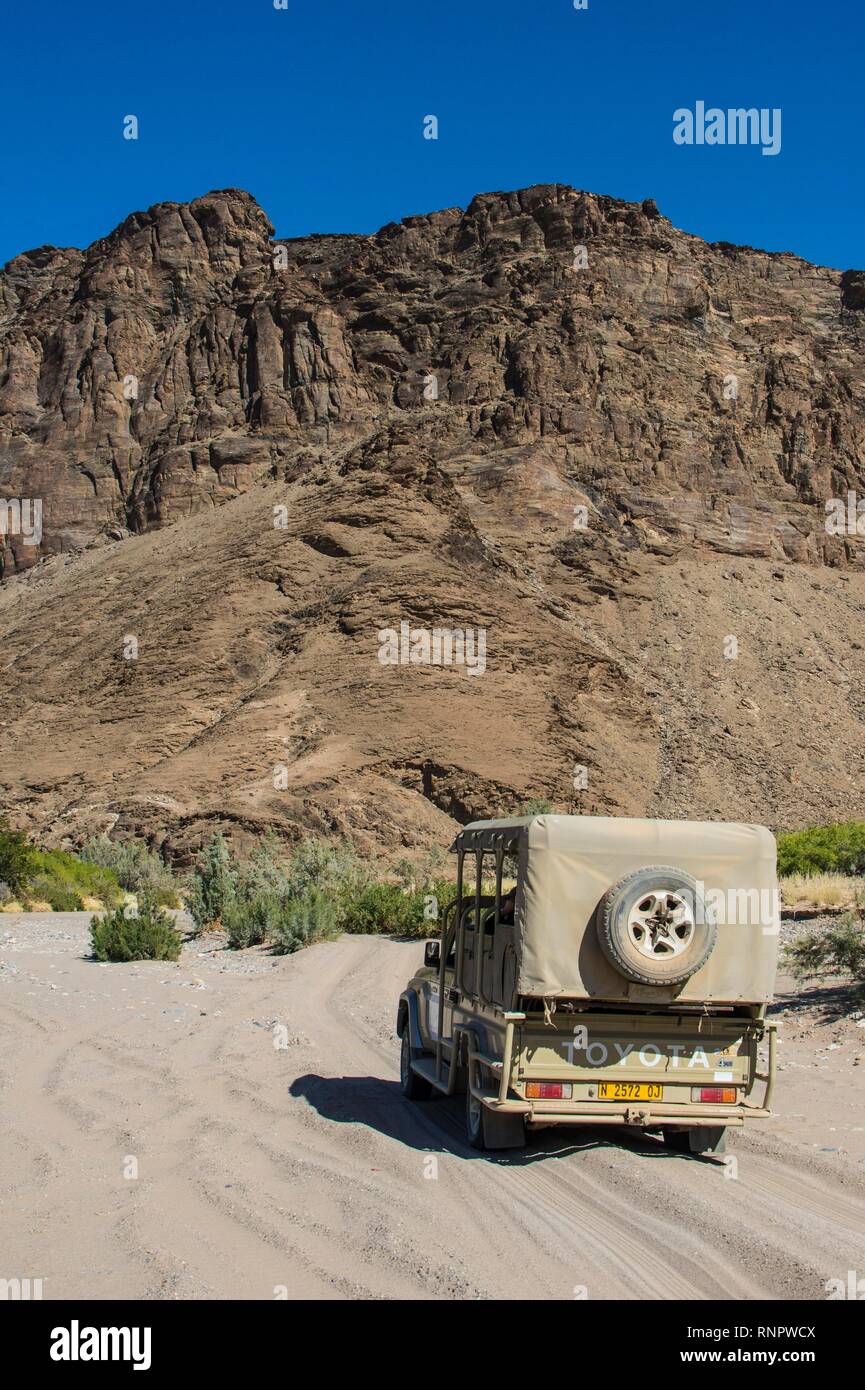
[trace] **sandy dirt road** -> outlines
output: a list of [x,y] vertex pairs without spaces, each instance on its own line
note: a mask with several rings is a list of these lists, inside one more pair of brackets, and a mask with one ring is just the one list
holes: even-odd
[[[465,1145],[461,1101],[412,1105],[399,1094],[394,1002],[422,947],[353,936],[284,959],[257,952],[230,953],[207,941],[186,946],[181,962],[101,965],[87,959],[87,915],[0,916],[0,1103],[0,1278],[42,1278],[44,1297],[141,1298],[575,1298],[674,1299],[825,1298],[825,1281],[865,1270],[865,1164],[850,1150],[826,1152],[785,1116],[782,1087],[779,1120],[732,1141],[738,1176],[731,1180],[717,1163],[670,1154],[650,1137],[611,1138],[609,1131],[540,1134],[523,1154],[489,1158]],[[861,1082],[845,1113],[851,1129],[865,1133]]]

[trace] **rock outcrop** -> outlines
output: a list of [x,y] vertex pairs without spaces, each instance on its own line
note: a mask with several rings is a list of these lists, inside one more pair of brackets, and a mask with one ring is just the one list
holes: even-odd
[[[142,831],[183,857],[216,826],[342,832],[379,849],[439,842],[457,821],[543,793],[563,808],[762,819],[776,826],[862,811],[864,536],[826,531],[826,499],[865,495],[865,275],[815,267],[794,256],[703,242],[672,227],[650,200],[634,205],[556,185],[476,197],[469,207],[408,218],[373,235],[315,236],[281,243],[253,198],[234,189],[136,214],[85,252],[44,247],[15,258],[0,275],[0,498],[41,500],[41,537],[0,534],[0,748],[6,809],[55,840],[109,826]],[[485,629],[486,670],[379,662],[380,629]]]

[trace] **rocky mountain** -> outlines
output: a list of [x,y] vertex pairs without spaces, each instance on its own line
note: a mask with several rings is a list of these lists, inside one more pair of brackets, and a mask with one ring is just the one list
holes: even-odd
[[[41,503],[41,536],[0,507],[0,747],[3,808],[47,839],[73,841],[95,829],[137,830],[183,859],[218,826],[245,838],[267,827],[348,834],[369,851],[445,844],[455,822],[545,794],[561,809],[756,819],[778,826],[863,813],[865,524],[827,531],[825,501],[865,496],[865,273],[815,267],[794,256],[706,242],[673,228],[650,200],[636,205],[555,185],[477,196],[468,207],[408,218],[373,234],[280,240],[251,196],[233,189],[135,214],[85,252],[44,247],[13,259],[0,274],[0,496],[26,517]],[[483,663],[437,664],[433,629],[485,642]],[[415,660],[386,664],[384,632],[402,627]]]

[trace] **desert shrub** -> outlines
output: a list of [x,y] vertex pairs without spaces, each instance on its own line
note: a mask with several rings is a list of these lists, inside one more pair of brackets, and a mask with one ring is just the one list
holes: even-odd
[[439,913],[455,896],[455,884],[445,877],[432,877],[432,867],[438,868],[442,859],[431,857],[421,868],[405,862],[400,867],[401,884],[377,880],[371,867],[360,860],[349,843],[331,844],[315,837],[308,838],[286,853],[276,836],[268,836],[244,862],[234,860],[221,837],[217,836],[201,857],[186,901],[198,931],[216,922],[226,929],[231,947],[238,949],[271,941],[277,951],[292,952],[313,941],[331,937],[343,931],[419,936],[436,933]]
[[198,862],[187,893],[187,906],[197,931],[213,926],[220,926],[226,930],[231,948],[240,949],[262,943],[270,937],[291,891],[291,883],[284,864],[278,858],[279,846],[274,836],[268,836],[247,860],[240,862],[233,857],[222,835],[217,835],[203,852]]
[[427,880],[435,878],[440,879],[447,876],[447,872],[451,859],[447,851],[438,846],[434,846],[428,853],[425,861],[428,872],[424,875]]
[[530,816],[550,814],[554,813],[554,807],[552,801],[546,797],[536,797],[528,800],[521,805],[517,813],[520,816]]
[[80,910],[83,897],[97,898],[109,907],[120,903],[123,895],[116,875],[111,869],[84,861],[76,856],[59,850],[36,850],[32,852],[28,898],[56,903],[75,901],[75,906],[62,908],[58,910]]
[[292,953],[319,940],[330,939],[338,933],[337,915],[337,904],[333,896],[321,889],[311,887],[302,895],[289,901],[282,912],[273,932],[273,941],[276,950],[281,953]]
[[200,932],[209,926],[221,924],[236,898],[238,871],[222,835],[216,835],[203,852],[192,878],[187,899],[187,907],[197,931]]
[[403,890],[409,892],[416,891],[422,872],[418,864],[404,858],[397,861],[393,866],[392,871],[397,881]]
[[261,944],[270,939],[279,922],[282,909],[279,899],[274,894],[260,893],[252,897],[236,897],[224,907],[221,922],[228,935],[228,943],[235,950]]
[[785,948],[785,957],[793,972],[800,979],[816,978],[829,975],[847,977],[858,991],[865,993],[865,909],[859,907],[826,930],[808,932]]
[[311,886],[302,896],[282,897],[273,892],[262,891],[250,896],[237,896],[228,907],[223,918],[223,926],[227,929],[230,947],[238,949],[270,942],[279,953],[291,953],[318,940],[332,937],[337,931],[337,904],[333,894]]
[[8,883],[0,880],[0,905],[13,900],[14,895]]
[[847,875],[832,873],[822,873],[804,874],[797,873],[781,879],[779,883],[781,898],[785,906],[791,907],[806,903],[832,907],[841,907],[853,903],[861,886],[860,880]]
[[405,934],[414,922],[414,895],[408,893],[398,884],[386,882],[372,882],[347,901],[345,913],[345,930],[352,933],[376,933]]
[[[278,951],[289,952],[341,930],[349,902],[369,880],[369,870],[359,861],[350,845],[345,842],[335,845],[311,836],[286,854],[276,836],[268,836],[246,861],[234,863],[223,846],[214,846],[198,872],[199,885],[194,885],[190,900],[192,915],[215,912],[213,898],[219,898],[219,918],[229,933],[229,944],[238,949],[271,941]],[[207,900],[199,909],[199,899]],[[213,914],[203,919],[213,921]]]
[[113,871],[122,888],[137,895],[149,891],[161,906],[180,907],[179,887],[171,871],[158,854],[151,851],[142,840],[114,841],[105,834],[87,842],[81,852],[81,859]]
[[865,874],[865,822],[851,821],[780,834],[777,839],[779,876],[828,872],[856,875]]
[[284,907],[293,902],[304,900],[320,903],[322,894],[332,902],[335,916],[334,931],[342,930],[351,902],[371,880],[371,869],[359,859],[350,843],[346,841],[333,844],[317,837],[309,837],[295,846],[286,858],[274,858],[268,866],[264,852],[250,860],[253,873],[266,874],[268,887],[276,893]]
[[281,903],[286,902],[293,892],[289,866],[282,847],[275,835],[269,834],[248,859],[235,865],[235,892],[238,897],[251,900],[261,895],[274,898]]
[[22,832],[12,830],[0,819],[0,879],[7,884],[13,893],[24,886],[33,870],[33,858],[35,850]]
[[399,860],[393,865],[392,873],[403,888],[411,892],[415,892],[434,881],[443,882],[446,875],[447,865],[447,855],[436,846],[419,861],[412,861],[405,858]]
[[335,845],[315,837],[311,837],[298,844],[290,856],[288,870],[291,882],[291,897],[303,898],[312,888],[329,893],[336,901],[338,921],[343,915],[345,904],[370,882],[371,874],[369,867],[361,862],[349,842],[343,841]]
[[59,850],[43,850],[31,845],[23,834],[9,830],[0,823],[0,879],[8,885],[10,890],[28,902],[46,902],[56,910],[74,911],[82,908],[84,898],[96,898],[110,906],[119,902],[122,895],[117,877],[111,870],[82,860],[76,856]]
[[341,926],[349,933],[391,934],[420,937],[437,935],[442,911],[456,896],[456,884],[448,878],[429,879],[411,891],[398,883],[373,880],[345,901]]
[[182,944],[180,936],[167,913],[152,899],[144,895],[136,915],[127,915],[125,908],[119,907],[107,914],[94,916],[91,925],[92,955],[99,961],[178,960]]
[[73,889],[44,874],[36,874],[31,877],[25,891],[25,908],[32,903],[48,903],[53,911],[79,911],[83,909],[82,895]]

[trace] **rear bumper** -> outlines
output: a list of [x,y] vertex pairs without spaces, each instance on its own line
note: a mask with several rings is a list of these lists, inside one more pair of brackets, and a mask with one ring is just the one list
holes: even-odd
[[[514,1094],[510,1085],[513,1050],[513,1024],[508,1026],[502,1063],[476,1053],[469,1055],[469,1086],[473,1094],[491,1111],[524,1115],[527,1124],[534,1126],[565,1125],[623,1125],[641,1128],[692,1127],[707,1123],[735,1128],[742,1127],[747,1120],[767,1118],[770,1114],[777,1071],[777,1049],[776,1026],[771,1022],[762,1030],[768,1041],[768,1067],[764,1073],[755,1068],[750,1078],[746,1097],[734,1105],[725,1105],[679,1100],[675,1102],[624,1102],[573,1100],[569,1102],[530,1101]],[[498,1089],[493,1091],[479,1083],[477,1064],[485,1065],[500,1078]],[[761,1105],[749,1099],[755,1082],[763,1082],[764,1088]]]
[[641,1128],[686,1127],[708,1123],[732,1127],[742,1127],[746,1120],[767,1118],[771,1111],[757,1106],[715,1106],[708,1104],[636,1104],[601,1102],[594,1106],[576,1105],[567,1108],[560,1106],[551,1107],[511,1098],[502,1101],[491,1093],[480,1093],[478,1097],[486,1107],[497,1113],[522,1114],[529,1125],[543,1126],[558,1125],[627,1125]]

